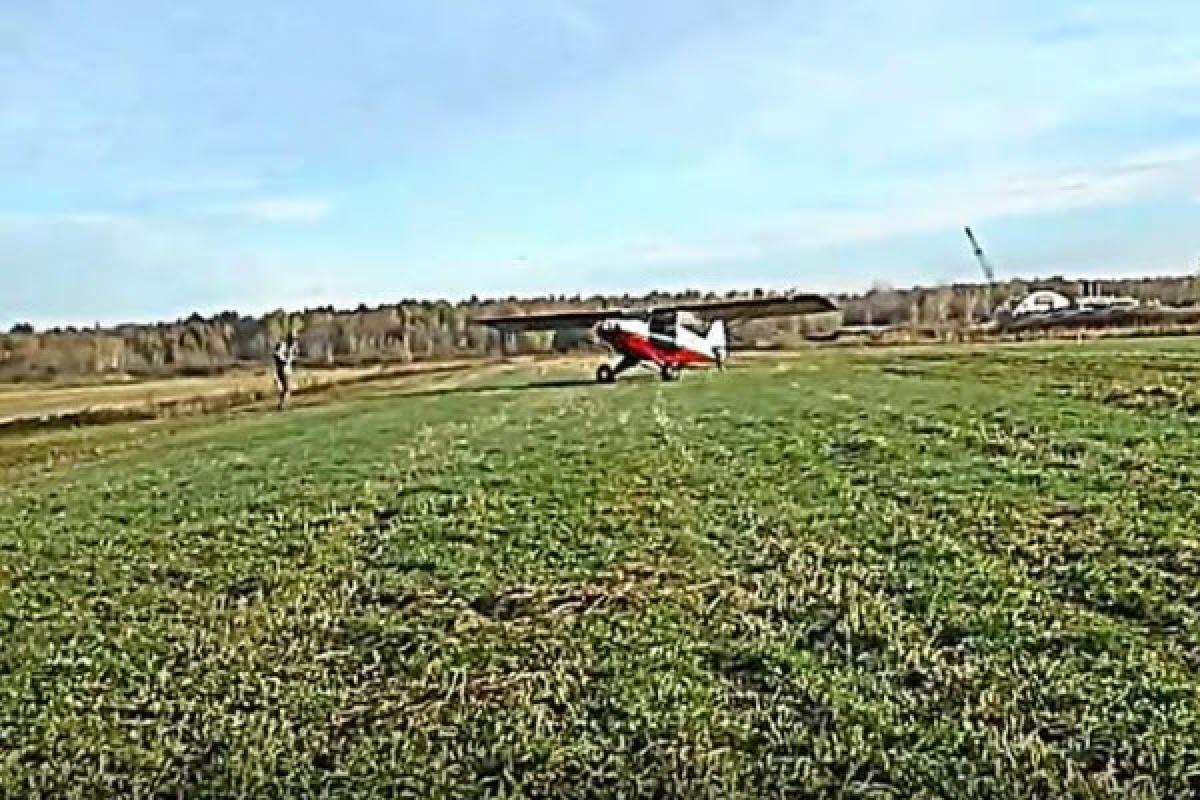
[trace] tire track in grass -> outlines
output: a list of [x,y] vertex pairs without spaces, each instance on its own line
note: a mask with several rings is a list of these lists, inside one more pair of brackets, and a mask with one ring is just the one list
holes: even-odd
[[[620,469],[623,457],[641,457],[637,448],[599,448],[597,441],[609,424],[595,419],[598,401],[589,401],[564,419],[537,422],[539,433],[532,445],[517,446],[489,470],[516,478],[502,481],[506,502],[459,510],[450,524],[480,533],[499,528],[505,531],[488,544],[502,559],[450,557],[430,566],[462,625],[466,623],[474,645],[457,644],[452,664],[478,681],[503,666],[518,674],[532,669],[533,681],[558,687],[556,694],[503,693],[485,725],[472,717],[469,708],[441,705],[455,738],[478,750],[460,756],[486,773],[489,760],[516,760],[515,775],[547,785],[568,786],[585,771],[593,788],[612,787],[640,780],[627,748],[613,748],[611,736],[639,736],[639,713],[613,701],[627,671],[611,661],[635,642],[657,641],[671,653],[679,650],[667,633],[674,627],[656,622],[686,593],[694,593],[686,575],[655,566],[657,545],[640,548],[636,530],[646,531],[647,493],[638,487],[637,472]],[[539,517],[576,514],[589,508],[605,509],[600,519],[583,514],[575,531],[554,527],[540,535],[533,527],[505,528],[520,520],[526,499],[537,501]],[[518,554],[508,554],[504,539],[520,541],[530,555],[553,553],[561,547],[584,558],[582,562],[524,564]],[[393,531],[422,520],[449,518],[436,512],[430,505],[418,505],[409,516],[401,508],[388,522]],[[540,750],[557,754],[549,761],[520,764],[512,747],[542,741]],[[600,465],[601,484],[581,496],[579,480]],[[470,469],[456,472],[455,485],[469,487],[475,479]],[[554,590],[545,584],[555,574],[573,582]],[[591,639],[590,628],[599,626],[607,636],[599,642]],[[423,532],[434,542],[447,539],[446,531]],[[592,728],[597,722],[615,727],[598,735]],[[537,599],[539,590],[558,599]],[[639,673],[646,666],[623,663]],[[571,605],[575,610],[565,615],[557,612]],[[608,721],[594,717],[603,708]],[[414,738],[424,740],[430,733],[418,732]],[[556,680],[544,680],[547,669]],[[477,544],[478,537],[460,536]]]
[[[924,531],[917,530],[910,533],[908,542],[882,530],[875,535],[882,537],[888,552],[899,546],[909,548],[897,562],[891,555],[893,576],[897,571],[894,565],[899,564],[901,574],[911,571],[919,575],[924,572],[925,585],[920,581],[907,585],[900,581],[897,586],[884,585],[878,589],[884,594],[896,593],[898,587],[902,593],[917,593],[928,590],[931,583],[935,595],[949,587],[951,596],[963,587],[956,585],[965,576],[967,585],[977,584],[979,595],[966,597],[985,608],[1000,602],[1000,606],[980,615],[973,604],[951,610],[976,614],[986,639],[1002,639],[1018,634],[1017,642],[1025,641],[1013,651],[1012,644],[1000,650],[1001,665],[985,673],[977,666],[967,666],[967,672],[974,670],[981,678],[971,683],[971,690],[949,698],[952,703],[959,703],[961,698],[981,698],[979,702],[987,702],[988,680],[994,681],[995,685],[1012,687],[1014,692],[1022,685],[1054,673],[1054,658],[1035,660],[1021,667],[1022,671],[1015,676],[1005,667],[1006,650],[1016,652],[1032,645],[1037,626],[1052,628],[1058,625],[1060,618],[1070,620],[1079,616],[1045,598],[1039,586],[1030,584],[1023,575],[1004,560],[993,557],[982,558],[969,548],[964,549],[955,536],[944,537],[932,548],[923,538]],[[976,730],[956,724],[944,729],[942,735],[956,737],[959,741],[958,747],[976,748],[981,741],[987,743],[984,752],[968,762],[973,767],[989,764],[994,765],[986,780],[992,781],[992,786],[1008,786],[1010,791],[1020,796],[1036,783],[1013,784],[1012,754],[1008,740],[1011,731],[1016,731],[1025,741],[1020,758],[1027,764],[1043,763],[1050,759],[1053,768],[1040,785],[1065,787],[1064,781],[1073,781],[1076,786],[1104,780],[1103,775],[1088,774],[1088,770],[1093,770],[1106,764],[1119,764],[1124,755],[1102,750],[1087,758],[1072,778],[1075,761],[1066,759],[1061,735],[1054,731],[1052,719],[1045,731],[1049,741],[1041,742],[1039,732],[1044,726],[1025,712],[1029,708],[1039,708],[1036,702],[1030,705],[1008,705],[1001,703],[999,708],[1006,712],[995,718],[995,712],[980,711],[984,716],[975,725]],[[890,508],[870,505],[873,494],[880,488],[886,493],[895,488],[888,483],[872,485],[878,476],[870,475],[851,475],[849,479],[854,488],[844,502],[847,513],[852,514],[854,533],[861,537],[863,525],[871,531],[873,517],[889,520],[905,521],[913,517],[912,503],[928,491],[929,484],[918,483],[905,492],[905,502]],[[848,658],[857,659],[860,652],[869,656],[873,645],[870,630],[888,628],[881,620],[889,618],[901,620],[901,624],[891,623],[893,630],[911,629],[919,634],[911,638],[916,641],[936,641],[945,634],[946,641],[942,644],[957,649],[962,635],[948,624],[942,630],[929,630],[927,625],[903,623],[908,613],[902,608],[897,609],[885,602],[883,608],[888,609],[883,618],[877,618],[874,625],[863,625],[852,620],[848,628],[843,628],[835,640],[849,648],[845,651]],[[774,497],[780,492],[792,488],[778,472],[769,472],[764,484],[745,486],[733,490],[735,496],[746,498]],[[869,715],[888,707],[878,699],[887,695],[890,686],[868,681],[872,694],[857,704]],[[1179,741],[1177,737],[1175,746],[1159,741],[1155,747],[1148,747],[1144,750],[1154,757],[1155,753],[1175,753],[1173,778],[1167,771],[1167,780],[1178,783],[1182,779]],[[1165,678],[1165,683],[1179,685],[1180,676],[1177,669],[1169,665],[1165,674],[1160,666],[1154,669],[1155,654],[1151,653],[1151,674]],[[849,427],[852,434],[850,454],[870,447],[871,438],[863,439],[863,433],[852,423]],[[915,689],[920,687],[922,679],[919,670],[896,670],[895,685],[904,686],[904,681],[917,681]],[[1086,643],[1086,637],[1093,634],[1095,620],[1086,616],[1075,624],[1085,636],[1074,641]],[[819,505],[831,495],[837,497],[837,483],[823,487],[813,504]],[[748,452],[766,454],[772,449],[764,443],[744,442],[743,447]],[[834,457],[847,452],[836,438],[825,442],[831,447],[825,452]],[[1137,667],[1120,672],[1119,680],[1136,685]],[[955,522],[954,513],[942,513],[945,517],[929,520],[937,525],[947,525]],[[938,757],[928,757],[921,768],[931,774],[939,772],[934,767]],[[725,462],[735,475],[743,474],[749,464]],[[821,429],[820,422],[826,422],[834,431],[841,420],[829,419],[807,426],[806,430]],[[1029,609],[1024,607],[1031,602],[1036,606],[1046,606],[1031,618],[1022,620],[1021,616],[1029,617]],[[910,703],[898,703],[901,718],[909,713]],[[1077,668],[1084,675],[1090,662],[1086,656]],[[705,478],[694,474],[689,477],[693,482],[705,485]],[[866,520],[854,511],[862,509],[873,512]],[[1103,718],[1092,719],[1089,724],[1103,728]],[[744,438],[748,430],[754,430],[752,423],[737,432]],[[915,695],[918,704],[929,701],[918,691]],[[861,676],[852,674],[849,682],[852,687]],[[1046,700],[1049,696],[1036,694],[1030,700]],[[1124,780],[1140,780],[1139,776],[1126,774]],[[873,754],[876,758],[887,749],[881,746]],[[922,735],[920,726],[908,735]],[[1010,594],[1010,585],[1015,585],[1020,591]],[[946,666],[951,672],[957,668],[953,662]],[[799,509],[791,508],[787,514],[796,515]],[[805,477],[811,480],[814,473],[806,472]],[[949,569],[951,573],[949,578],[942,573]],[[856,558],[862,560],[865,554],[859,553]],[[952,662],[959,654],[951,653]],[[762,491],[769,486],[775,491]],[[994,758],[985,758],[989,752]],[[1082,753],[1090,752],[1085,746]],[[862,644],[868,645],[864,652]]]

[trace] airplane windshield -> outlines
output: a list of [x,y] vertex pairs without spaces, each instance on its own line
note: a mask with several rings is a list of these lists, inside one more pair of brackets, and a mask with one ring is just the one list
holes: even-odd
[[661,336],[675,337],[678,328],[684,328],[698,335],[703,336],[707,334],[707,327],[703,321],[688,313],[680,312],[662,312],[651,315],[649,325],[651,333]]
[[652,334],[674,337],[677,319],[677,315],[673,312],[664,312],[662,313],[651,314],[649,322],[649,329]]

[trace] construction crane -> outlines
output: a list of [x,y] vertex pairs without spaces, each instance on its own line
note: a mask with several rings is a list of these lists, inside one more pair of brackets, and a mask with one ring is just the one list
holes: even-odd
[[981,248],[970,227],[966,226],[964,230],[973,250],[974,255],[978,261],[987,281],[985,314],[985,318],[991,318],[993,311],[993,293],[996,280],[994,268]]
[[969,226],[964,228],[967,237],[973,249],[974,254],[980,265],[989,285],[989,287],[995,283],[995,275],[993,267],[987,258]]

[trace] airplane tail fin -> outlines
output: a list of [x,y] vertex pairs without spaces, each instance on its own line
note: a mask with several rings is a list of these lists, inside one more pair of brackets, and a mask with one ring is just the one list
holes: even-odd
[[723,366],[728,354],[728,342],[725,322],[720,319],[716,319],[712,324],[706,336],[706,343],[711,347],[718,366]]

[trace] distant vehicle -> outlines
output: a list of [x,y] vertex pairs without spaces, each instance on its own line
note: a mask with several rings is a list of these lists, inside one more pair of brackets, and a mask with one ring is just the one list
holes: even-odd
[[640,364],[657,369],[664,381],[674,380],[683,369],[710,365],[723,366],[729,354],[727,320],[801,315],[837,311],[836,305],[828,299],[814,294],[792,294],[778,297],[682,304],[647,308],[557,312],[475,318],[474,323],[491,327],[505,334],[539,330],[559,330],[589,328],[620,357],[616,363],[599,365],[595,379],[600,383],[613,383],[619,374]]

